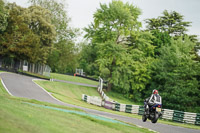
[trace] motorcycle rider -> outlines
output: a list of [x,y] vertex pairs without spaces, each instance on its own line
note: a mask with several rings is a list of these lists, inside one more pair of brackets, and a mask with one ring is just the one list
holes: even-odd
[[158,94],[158,90],[154,89],[152,92],[152,93],[151,97],[150,97],[146,99],[145,99],[144,103],[145,101],[145,111],[147,115],[149,115],[149,111],[152,106],[156,104],[162,104],[162,99],[160,95]]

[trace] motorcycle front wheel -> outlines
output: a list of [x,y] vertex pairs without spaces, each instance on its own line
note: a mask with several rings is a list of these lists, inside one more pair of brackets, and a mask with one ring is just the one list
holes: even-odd
[[145,114],[143,114],[142,117],[142,121],[145,122],[146,122],[147,118]]

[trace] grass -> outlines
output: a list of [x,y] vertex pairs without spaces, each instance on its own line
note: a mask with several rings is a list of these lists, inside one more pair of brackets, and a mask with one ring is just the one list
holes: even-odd
[[[76,85],[69,84],[56,82],[44,81],[34,81],[40,85],[55,96],[58,99],[67,103],[78,105],[83,107],[90,108],[94,109],[111,113],[115,114],[122,115],[135,118],[141,119],[141,116],[140,116],[136,114],[132,114],[121,112],[109,110],[101,107],[96,106],[89,104],[86,103],[81,100],[81,95],[84,94],[92,96],[98,96],[100,97],[96,89],[97,88],[84,87]],[[56,105],[48,103],[40,102],[35,100],[31,100],[20,98],[14,98],[9,96],[9,99],[16,100],[19,102],[23,102],[22,101],[46,105],[50,106],[55,107],[66,109],[71,109],[69,108],[64,106]],[[177,123],[175,122],[163,120],[161,120],[157,121],[160,123],[183,127],[187,128],[191,128],[200,130],[200,126],[198,126],[190,124]],[[134,104],[133,103],[124,98],[122,95],[115,93],[107,93],[108,96],[112,98],[121,103],[132,104]],[[0,96],[5,95],[8,97],[7,95],[8,95],[6,91],[0,83]],[[73,110],[80,110],[78,109],[74,109],[73,107]],[[0,120],[0,126],[1,124],[1,118]],[[0,127],[0,131],[1,133],[1,129]],[[91,120],[94,121],[96,120]],[[0,100],[1,102],[1,98]],[[0,108],[1,111],[1,107]]]
[[134,102],[131,100],[127,98],[122,94],[115,92],[111,92],[113,91],[108,92],[104,91],[108,97],[119,103],[125,104],[136,105],[141,105],[143,104]]
[[[49,92],[58,99],[64,102],[76,105],[88,107],[88,104],[82,101],[82,94],[86,94],[87,95],[100,97],[99,93],[97,92],[96,88],[91,87],[79,86],[77,85],[64,83],[60,82],[42,81],[33,81],[35,82],[41,86]],[[92,105],[89,107],[93,107]]]
[[59,108],[62,108],[70,110],[76,110],[80,111],[81,110],[63,106],[51,104],[49,103],[41,102],[34,100],[30,100],[23,98],[18,98],[9,96],[3,87],[1,83],[0,84],[0,133],[14,133],[12,132],[19,133],[36,133],[34,132],[41,133],[65,133],[63,132],[69,133],[73,132],[80,133],[96,132],[97,133],[107,132],[118,133],[126,132],[129,133],[133,132],[138,133],[147,133],[151,132],[147,129],[137,127],[133,125],[129,126],[116,123],[113,123],[100,120],[87,116],[83,116],[71,113],[67,113],[65,112],[48,109],[45,108],[32,106],[23,102],[38,103],[36,104],[52,106]]
[[61,80],[69,81],[83,83],[93,85],[98,85],[99,83],[95,81],[93,81],[83,78],[75,76],[64,75],[64,74],[51,73],[51,78]]
[[[80,95],[85,94],[91,96],[100,96],[95,88],[85,87],[64,83],[57,82],[43,81],[34,81],[37,83],[48,91],[51,92],[53,96],[62,101],[68,103],[84,107],[94,109],[111,113],[115,114],[122,115],[135,118],[141,119],[141,116],[140,116],[136,114],[132,114],[121,112],[109,110],[104,108],[92,105],[85,102],[81,100],[82,96]],[[175,122],[163,120],[159,120],[158,122],[160,123],[183,127],[188,128],[199,129],[200,131],[200,126],[198,126],[190,124],[177,123]],[[109,95],[107,96],[112,96],[112,98],[119,102],[133,104],[133,103],[127,100],[124,99],[126,98],[122,98],[123,96],[119,94],[113,93],[108,93]]]
[[[93,85],[97,85],[100,83],[98,82],[97,82],[86,79],[79,77],[77,77],[66,75],[54,73],[51,73],[51,78],[53,78],[63,80],[75,82],[84,83]],[[116,101],[120,103],[127,104],[137,104],[139,103],[134,103],[134,102],[126,98],[121,94],[113,92],[108,92],[104,91],[109,98],[114,99],[112,100]],[[82,94],[86,94],[92,96],[99,96],[97,92],[96,94],[96,91],[92,93],[83,92],[79,93],[79,90],[73,89],[75,88],[73,87],[78,88],[81,86],[76,86],[76,87],[72,85],[70,85],[68,84],[67,86],[63,84],[62,87],[60,85],[60,84],[57,84],[56,86],[58,85],[58,87],[56,87],[57,88],[67,88],[65,87],[70,88],[72,87],[69,92],[59,92],[59,96],[60,95],[63,93],[68,94],[66,93],[71,93],[71,91],[76,91],[77,93],[73,93],[75,94],[79,94],[78,98],[79,97],[80,98]],[[53,91],[53,89],[49,89],[47,88],[51,88],[52,84],[48,86],[47,84],[50,84],[48,83],[43,83],[45,84],[49,87],[46,87],[47,90],[51,92]],[[65,100],[65,98],[60,98],[63,100]],[[93,90],[91,89],[90,89],[88,90]],[[57,97],[59,97],[58,94]],[[54,89],[55,87],[54,85]],[[85,89],[87,89],[86,87]],[[65,91],[67,91],[66,89]],[[54,91],[53,93],[55,93]]]

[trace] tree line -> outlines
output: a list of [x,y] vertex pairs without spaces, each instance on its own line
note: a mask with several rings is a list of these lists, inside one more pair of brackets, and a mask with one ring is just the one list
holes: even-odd
[[187,32],[189,26],[191,26],[191,22],[184,21],[184,16],[174,11],[170,12],[165,9],[160,17],[145,20],[147,26],[144,28],[138,18],[142,11],[134,5],[117,0],[114,0],[108,4],[100,4],[100,8],[94,13],[94,21],[85,30],[87,34],[85,37],[91,41],[82,48],[80,59],[80,65],[85,71],[91,75],[101,75],[104,79],[108,81],[108,86],[107,91],[115,91],[124,94],[124,96],[135,101],[142,102],[147,97],[149,97],[153,89],[157,89],[163,98],[163,107],[166,108],[185,111],[198,112],[200,111],[200,68],[199,56],[197,54],[197,49],[199,45],[196,35],[188,35]]
[[67,15],[67,13],[65,10],[65,3],[54,0],[31,0],[28,2],[32,5],[27,8],[24,8],[19,6],[14,3],[6,3],[2,0],[0,0],[1,5],[0,16],[0,58],[4,59],[15,60],[13,61],[25,60],[29,62],[34,63],[48,64],[51,68],[53,72],[61,72],[59,73],[73,72],[77,64],[77,48],[75,44],[75,38],[78,33],[78,29],[70,27],[69,24],[70,19]]
[[143,99],[150,96],[152,90],[157,89],[163,99],[163,107],[166,108],[194,112],[200,112],[200,58],[197,52],[200,46],[196,35],[191,35],[187,34],[188,27],[191,26],[191,22],[184,21],[184,16],[177,12],[164,10],[161,16],[155,18],[145,19],[146,27],[143,27],[138,18],[141,14],[141,9],[131,4],[123,2],[119,0],[114,0],[108,4],[100,4],[100,8],[97,9],[93,16],[94,20],[88,27],[84,28],[86,41],[76,44],[75,40],[79,33],[78,29],[70,27],[69,23],[70,19],[65,9],[65,3],[54,0],[29,0],[31,6],[27,8],[23,8],[13,3],[5,3],[1,0],[0,1],[0,58],[11,58],[15,60],[26,60],[33,63],[42,63],[47,64],[51,67],[53,72],[66,73],[73,73],[77,67],[82,68],[87,75],[95,77],[101,76],[103,79],[108,81],[107,91],[114,91],[122,94],[128,98],[138,102],[143,102]]

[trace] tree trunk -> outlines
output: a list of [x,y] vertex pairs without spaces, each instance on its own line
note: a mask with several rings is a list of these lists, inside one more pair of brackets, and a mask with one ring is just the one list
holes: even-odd
[[107,91],[109,91],[107,92],[111,91],[112,85],[112,83],[108,83]]

